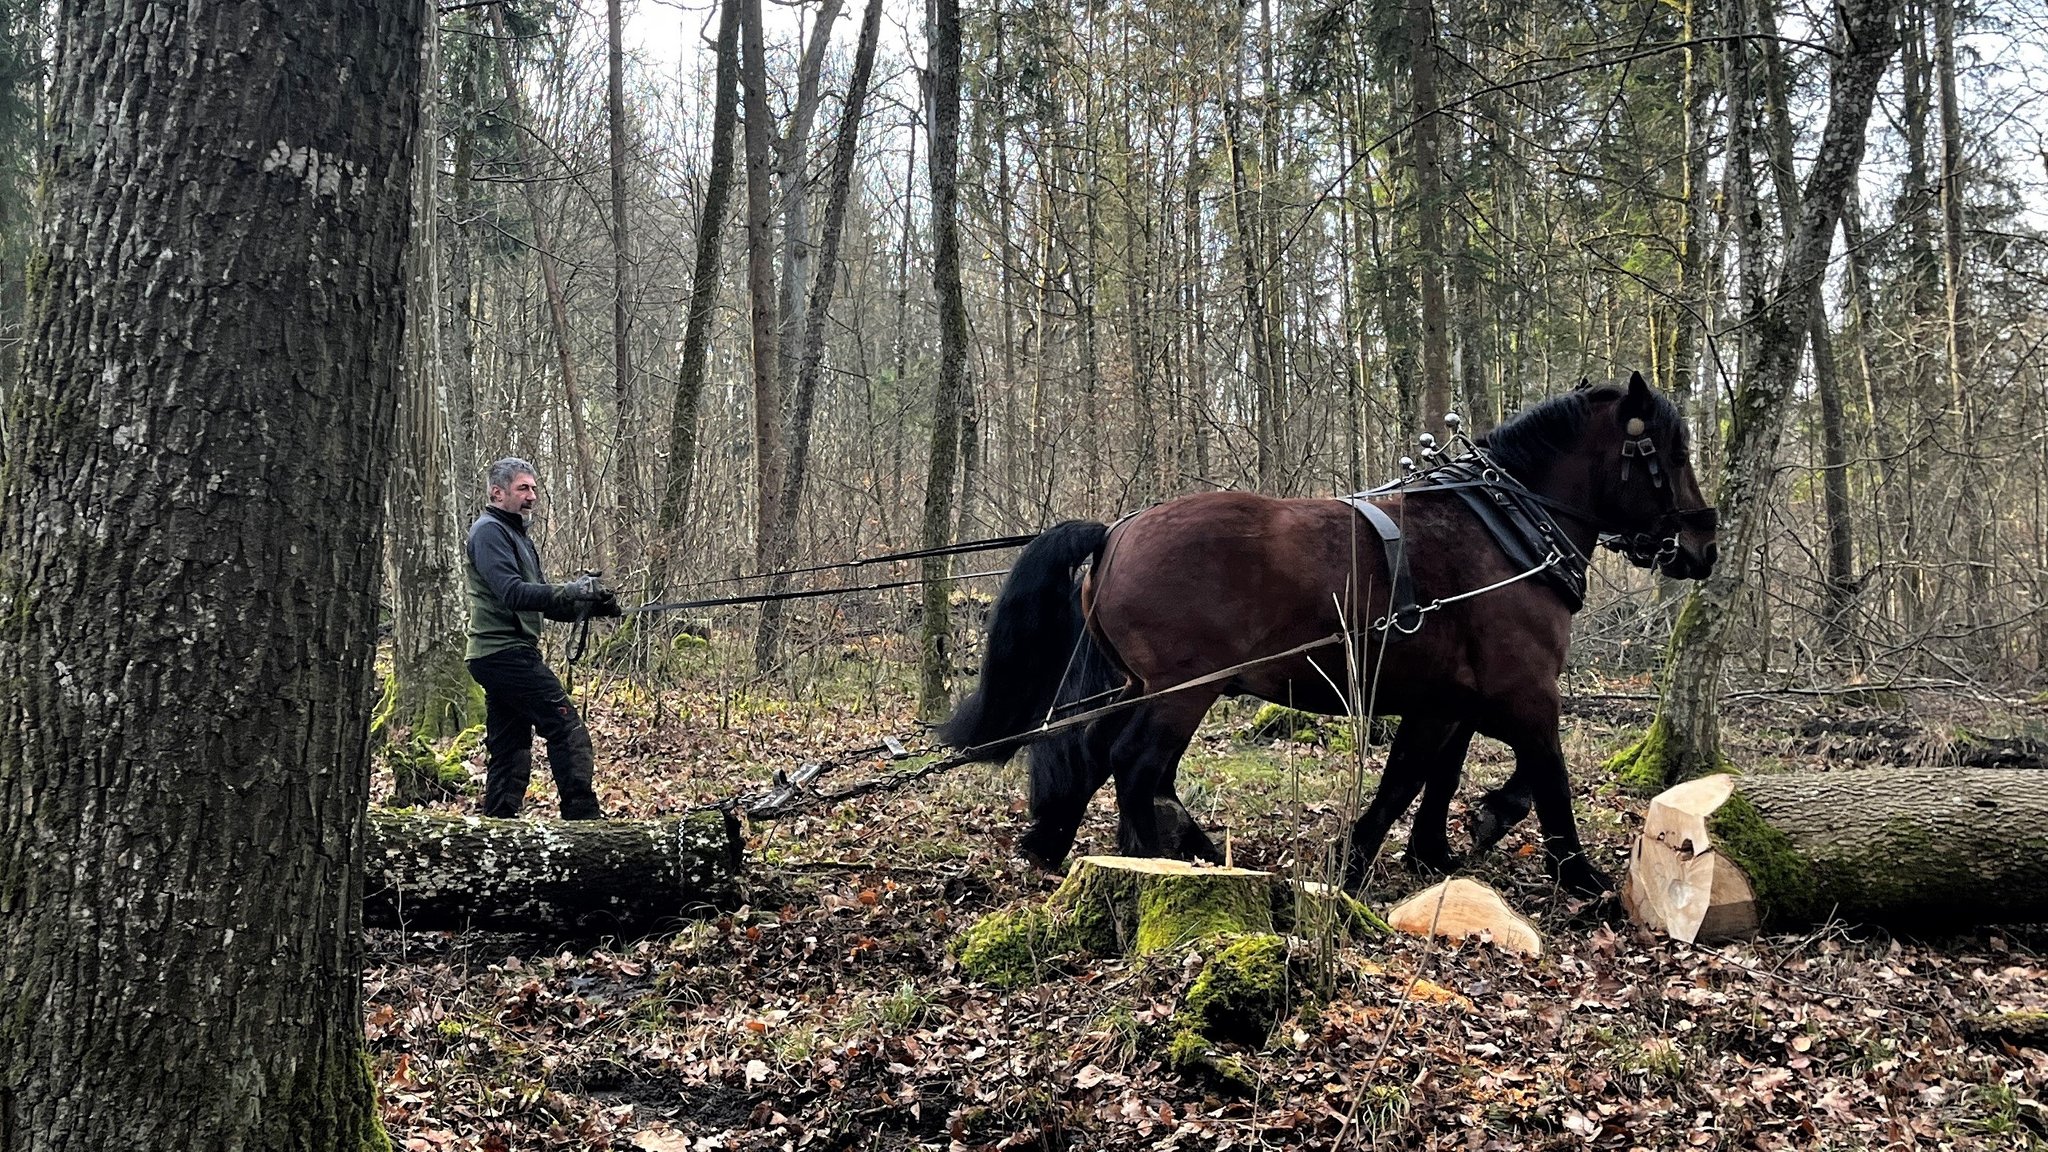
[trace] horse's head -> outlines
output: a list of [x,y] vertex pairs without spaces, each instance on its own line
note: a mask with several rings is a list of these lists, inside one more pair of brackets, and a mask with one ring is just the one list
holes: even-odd
[[1718,552],[1716,510],[1705,502],[1692,465],[1688,429],[1674,404],[1646,383],[1640,373],[1632,373],[1627,389],[1603,389],[1588,398],[1592,416],[1585,428],[1581,451],[1588,453],[1589,502],[1598,518],[1604,542],[1624,554],[1640,568],[1654,567],[1675,578],[1704,579],[1711,571]]

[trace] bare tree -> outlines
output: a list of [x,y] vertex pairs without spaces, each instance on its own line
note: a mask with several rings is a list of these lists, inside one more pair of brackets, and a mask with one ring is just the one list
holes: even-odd
[[698,424],[721,269],[721,248],[730,196],[738,97],[740,0],[721,0],[716,52],[714,109],[710,145],[710,161],[697,228],[695,258],[676,391],[671,413],[667,470],[657,522],[659,534],[649,592],[660,595],[689,520],[698,442]]
[[[933,281],[940,312],[940,362],[933,392],[931,442],[924,503],[922,544],[931,549],[948,543],[953,486],[957,463],[960,400],[966,365],[968,329],[960,266],[957,189],[959,150],[961,41],[959,0],[928,0],[930,56],[929,91],[930,125],[929,164],[932,194]],[[947,681],[950,620],[949,559],[931,556],[923,562],[924,589],[919,702],[919,715],[933,719],[943,716],[951,706]]]
[[[1842,208],[1865,146],[1865,129],[1879,82],[1899,41],[1894,24],[1897,0],[1847,0],[1837,6],[1836,55],[1831,71],[1828,116],[1816,157],[1805,178],[1791,244],[1772,290],[1743,285],[1753,310],[1744,321],[1754,332],[1754,350],[1734,402],[1717,495],[1721,516],[1721,562],[1688,598],[1670,641],[1658,712],[1648,735],[1624,759],[1629,780],[1657,786],[1721,768],[1718,717],[1719,685],[1735,599],[1751,579],[1747,564],[1762,533],[1774,457],[1782,431],[1785,409],[1810,332],[1816,285],[1823,276]],[[1746,115],[1747,81],[1730,84],[1731,115]],[[1732,57],[1746,56],[1745,46],[1730,47]]]
[[[805,341],[792,404],[787,466],[773,522],[774,537],[764,566],[777,574],[770,581],[771,592],[787,591],[791,578],[781,573],[793,555],[797,522],[806,477],[817,388],[824,363],[828,315],[838,268],[838,254],[858,151],[859,131],[872,71],[880,19],[880,0],[868,0],[837,136],[815,283],[810,290],[805,327]],[[774,667],[778,654],[784,600],[771,600],[763,605],[756,636],[756,664],[760,669]]]

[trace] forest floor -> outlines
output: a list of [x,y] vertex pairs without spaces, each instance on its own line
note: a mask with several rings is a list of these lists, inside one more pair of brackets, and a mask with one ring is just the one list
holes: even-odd
[[[1020,769],[970,766],[911,789],[749,829],[750,901],[729,915],[647,940],[567,942],[471,933],[371,932],[365,1022],[393,1146],[416,1150],[629,1149],[1616,1148],[2048,1149],[2048,1052],[1965,1036],[1961,1020],[1994,1009],[2048,1010],[2048,929],[1998,930],[1910,942],[1850,924],[1716,948],[1681,945],[1632,928],[1613,899],[1587,903],[1546,881],[1531,820],[1470,869],[1543,927],[1551,952],[1530,962],[1477,943],[1454,947],[1401,936],[1348,947],[1334,973],[1244,1061],[1246,1085],[1172,1071],[1163,1054],[1167,1023],[1192,971],[1181,957],[1052,964],[1034,986],[1004,990],[967,980],[948,946],[980,914],[1048,894],[1059,879],[1024,866],[1011,849],[1023,825]],[[903,666],[851,648],[830,655],[796,699],[761,694],[707,656],[662,692],[602,672],[573,688],[596,734],[600,796],[610,814],[644,817],[760,787],[772,771],[893,736],[921,748]],[[1324,859],[1361,761],[1331,729],[1278,742],[1247,739],[1251,707],[1233,701],[1214,710],[1181,771],[1182,796],[1210,828],[1227,828],[1236,864],[1285,870]],[[1730,754],[1747,771],[1824,771],[1869,763],[1917,762],[1959,730],[2039,734],[2048,707],[1917,691],[1868,699],[1763,694],[1732,700],[1725,715]],[[1608,787],[1597,766],[1648,721],[1645,683],[1578,681],[1569,686],[1565,739],[1583,830],[1601,865],[1619,876],[1644,803]],[[1378,909],[1433,881],[1400,863],[1398,826],[1367,893]],[[1477,740],[1461,795],[1503,779],[1511,766],[1505,748]],[[1076,853],[1114,851],[1114,812],[1108,793],[1098,797]],[[551,816],[555,798],[538,765],[528,813]],[[834,784],[885,770],[878,761],[839,769]],[[1367,788],[1382,748],[1362,758]]]

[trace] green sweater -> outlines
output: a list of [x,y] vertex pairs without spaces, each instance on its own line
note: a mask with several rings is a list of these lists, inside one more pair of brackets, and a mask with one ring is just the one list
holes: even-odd
[[465,565],[469,619],[466,658],[473,660],[519,646],[538,648],[543,617],[565,621],[574,619],[572,609],[559,599],[559,588],[545,582],[537,551],[528,535],[523,517],[487,505],[468,531]]

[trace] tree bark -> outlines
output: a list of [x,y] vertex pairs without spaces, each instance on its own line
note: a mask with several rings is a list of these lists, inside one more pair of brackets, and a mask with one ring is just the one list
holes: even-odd
[[365,852],[364,921],[368,926],[429,930],[480,929],[579,936],[650,933],[709,910],[730,908],[740,903],[743,841],[736,818],[714,811],[656,820],[566,822],[492,819],[427,812],[373,812]]
[[1436,429],[1450,406],[1448,323],[1443,274],[1443,175],[1439,144],[1436,55],[1439,43],[1435,17],[1430,0],[1407,0],[1406,35],[1411,77],[1412,161],[1415,185],[1415,214],[1420,291],[1422,396],[1420,418],[1423,429]]
[[761,0],[741,0],[741,75],[744,88],[744,144],[747,180],[746,227],[748,250],[748,281],[753,372],[753,427],[756,492],[756,558],[765,566],[781,472],[781,411],[771,219],[771,114],[768,110]]
[[[450,437],[449,400],[441,341],[438,222],[438,118],[433,100],[422,101],[417,135],[410,246],[407,262],[407,322],[387,504],[389,533],[385,559],[391,589],[392,669],[378,723],[386,739],[405,733],[440,741],[482,721],[482,696],[465,667],[466,615],[460,566],[462,532]],[[432,78],[439,72],[438,32],[423,36],[422,76]]]
[[[928,150],[932,195],[933,281],[939,316],[940,358],[931,411],[931,436],[921,535],[923,548],[936,548],[948,543],[958,446],[959,411],[966,364],[968,330],[960,266],[957,190],[960,113],[961,30],[958,0],[930,0],[930,138]],[[924,587],[920,658],[919,713],[935,720],[949,711],[949,558],[940,556],[922,560]]]
[[[1816,158],[1801,193],[1797,227],[1773,292],[1752,311],[1756,348],[1734,400],[1718,493],[1721,563],[1687,598],[1668,647],[1657,715],[1646,737],[1612,764],[1636,787],[1661,786],[1721,767],[1718,722],[1719,681],[1736,599],[1749,580],[1749,560],[1761,540],[1773,460],[1782,430],[1784,409],[1810,327],[1815,286],[1824,274],[1834,232],[1864,148],[1865,130],[1875,92],[1898,38],[1892,23],[1897,0],[1850,0],[1837,6],[1840,20],[1835,39],[1842,49],[1832,68],[1829,112]],[[1762,296],[1762,286],[1743,283],[1744,296]],[[1737,44],[1728,50],[1731,57],[1744,55]],[[1731,103],[1743,85],[1731,85]]]
[[697,429],[720,279],[722,240],[729,206],[733,166],[733,140],[737,124],[739,0],[721,0],[709,169],[697,231],[695,259],[675,397],[671,411],[667,473],[657,520],[659,540],[654,551],[655,567],[650,580],[650,596],[658,597],[664,592],[675,553],[683,542],[691,508],[697,448]]
[[621,0],[607,0],[607,106],[610,182],[610,215],[613,263],[614,441],[616,448],[614,484],[615,505],[618,521],[612,533],[617,543],[613,556],[622,569],[637,563],[633,541],[639,520],[639,432],[637,418],[637,399],[630,352],[631,292],[631,257],[628,204],[626,194],[627,140],[623,85],[623,52]]
[[[795,545],[795,533],[806,477],[817,388],[823,370],[829,310],[838,269],[837,262],[858,151],[860,121],[864,112],[880,23],[880,0],[869,0],[863,21],[853,69],[839,125],[816,275],[808,297],[803,354],[798,369],[791,411],[786,468],[774,518],[774,537],[763,567],[778,574],[770,579],[770,592],[787,591],[792,579],[780,573],[790,564]],[[785,601],[773,600],[763,604],[756,636],[756,667],[765,670],[777,666]]]
[[519,183],[533,233],[532,241],[543,278],[551,335],[571,428],[576,468],[577,494],[585,540],[599,568],[609,567],[606,533],[598,531],[594,516],[600,488],[571,348],[565,298],[555,255],[548,236],[546,213],[540,198],[537,166],[533,163],[531,143],[525,134],[532,129],[524,110],[511,60],[511,41],[501,6],[491,6],[493,30],[500,42],[496,46],[497,66],[512,124],[521,179]]
[[421,1],[223,0],[209,5],[64,5],[58,16],[47,182],[34,315],[0,517],[0,956],[0,1147],[21,1152],[169,1147],[320,1152],[384,1146],[361,1026],[360,862],[382,517],[404,325],[405,255],[418,123]]
[[1764,931],[1795,931],[1832,919],[1878,924],[1902,931],[1929,932],[1986,924],[2048,920],[2048,778],[2034,770],[1929,768],[1745,777],[1714,775],[1679,784],[1653,800],[1632,855],[1625,900],[1634,919],[1683,940],[1712,941]]

